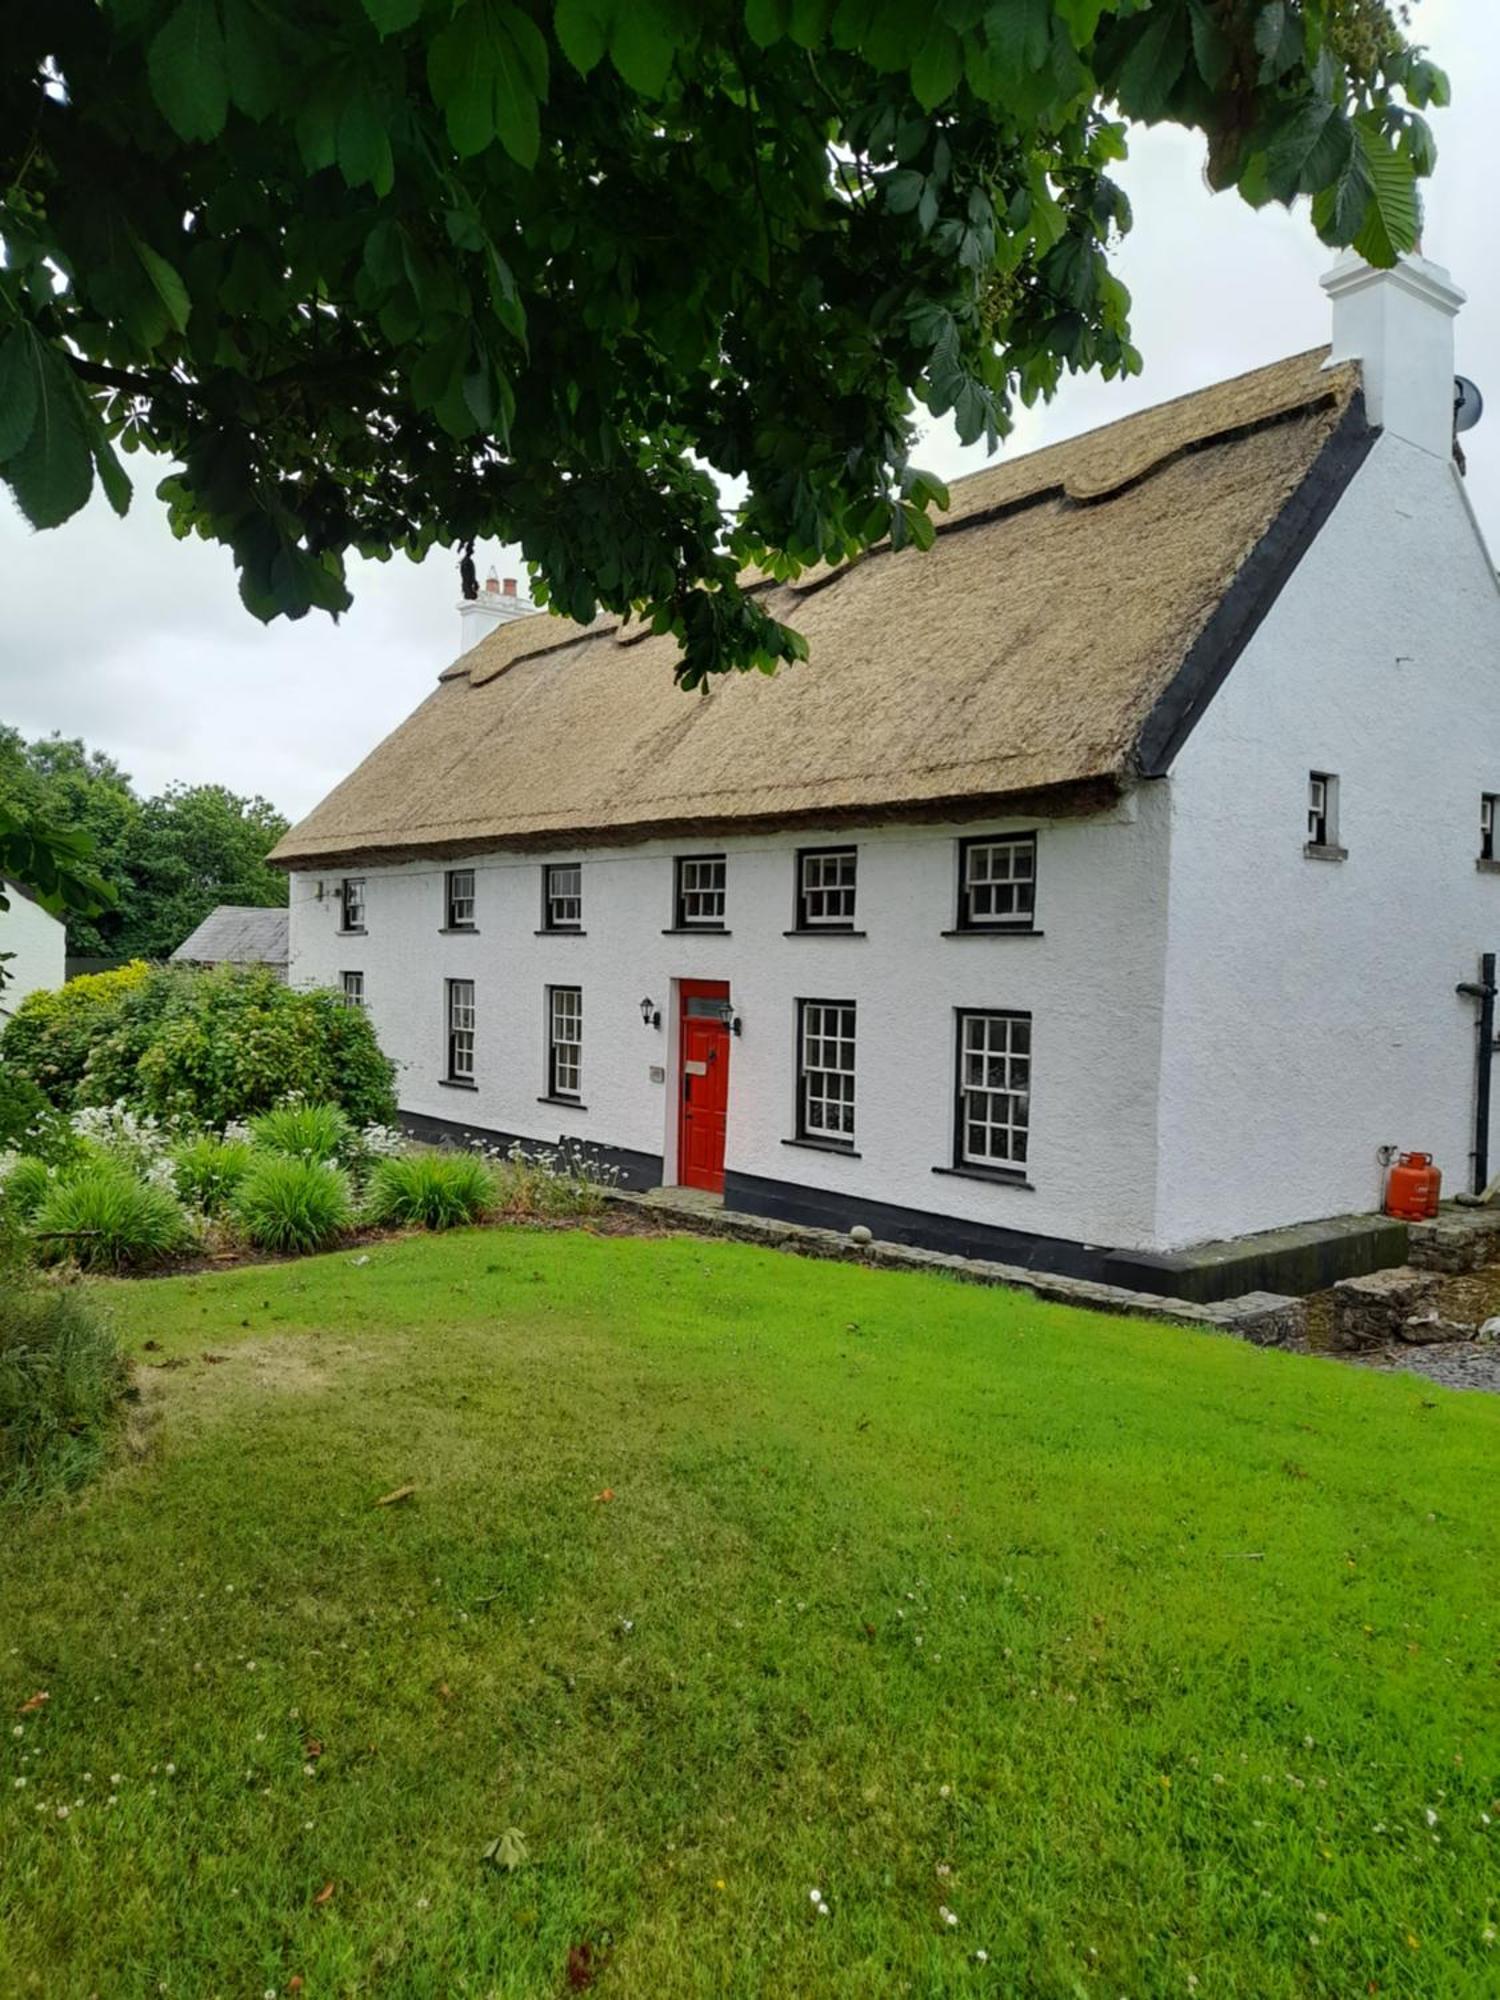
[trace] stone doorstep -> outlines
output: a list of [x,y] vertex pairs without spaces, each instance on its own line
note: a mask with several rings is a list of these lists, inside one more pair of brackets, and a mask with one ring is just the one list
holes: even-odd
[[1016,1289],[1052,1302],[1209,1331],[1228,1331],[1262,1346],[1296,1345],[1305,1329],[1306,1300],[1262,1291],[1207,1305],[1000,1263],[880,1241],[858,1244],[844,1233],[721,1209],[713,1210],[666,1200],[659,1189],[647,1196],[620,1189],[605,1190],[607,1204],[664,1221],[685,1231],[746,1242],[828,1260],[853,1262],[868,1266],[946,1274],[968,1283]]

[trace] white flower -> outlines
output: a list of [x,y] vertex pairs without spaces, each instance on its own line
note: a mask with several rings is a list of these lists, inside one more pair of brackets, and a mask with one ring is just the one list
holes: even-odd
[[988,1961],[988,1954],[985,1949],[979,1948],[973,1954],[975,1961],[980,1964],[986,1964]]
[[316,1765],[311,1762],[304,1764],[303,1771],[305,1776],[311,1778],[316,1777]]
[[1438,1819],[1438,1814],[1433,1808],[1429,1807],[1425,1809],[1425,1817],[1427,1825],[1430,1827],[1436,1826]]
[[18,1738],[24,1735],[24,1725],[18,1723],[12,1726],[12,1736]]
[[112,1774],[109,1782],[113,1787],[117,1787],[123,1782],[121,1774]]
[[19,1776],[14,1779],[14,1788],[20,1789],[25,1787],[27,1780],[25,1776]]
[[831,1914],[829,1906],[825,1903],[820,1903],[816,1906],[818,1916],[823,1917],[827,1917]]
[[66,1804],[60,1804],[56,1810],[56,1816],[59,1820],[63,1820],[69,1817],[70,1809]]
[[958,1923],[958,1916],[945,1905],[940,1905],[938,1913],[941,1921],[949,1928],[955,1928]]
[[170,1776],[175,1775],[176,1771],[175,1763],[169,1762],[164,1767],[166,1775]]
[[809,1898],[812,1904],[817,1905],[822,1901],[822,1895],[820,1890],[816,1888],[812,1888],[809,1892]]

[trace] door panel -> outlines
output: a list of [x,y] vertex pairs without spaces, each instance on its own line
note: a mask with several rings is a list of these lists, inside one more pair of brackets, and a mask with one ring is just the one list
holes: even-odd
[[679,1095],[681,1106],[678,1183],[722,1193],[724,1182],[730,1036],[723,1022],[707,1009],[728,998],[727,984],[683,981],[681,991]]

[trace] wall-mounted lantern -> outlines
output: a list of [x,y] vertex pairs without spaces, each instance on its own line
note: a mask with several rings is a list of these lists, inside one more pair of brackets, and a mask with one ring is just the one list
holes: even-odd
[[738,1038],[742,1032],[742,1023],[741,1018],[732,1001],[726,998],[718,1003],[718,1017],[725,1028]]
[[660,1029],[661,1021],[660,1009],[656,1008],[650,996],[643,998],[640,1003],[640,1010],[643,1026]]

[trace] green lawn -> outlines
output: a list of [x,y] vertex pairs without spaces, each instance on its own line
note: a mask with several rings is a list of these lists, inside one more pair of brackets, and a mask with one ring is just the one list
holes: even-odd
[[[101,1288],[142,1365],[146,1450],[69,1508],[7,1518],[0,1558],[0,1745],[0,1993],[72,2000],[504,1996],[879,1996],[1457,1996],[1500,1991],[1500,1633],[1500,1402],[1180,1331],[1087,1316],[1004,1293],[700,1242],[485,1230],[274,1267]],[[516,1827],[529,1857],[513,1873],[485,1864],[485,1847]]]

